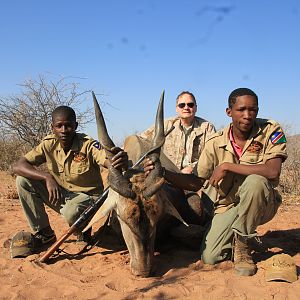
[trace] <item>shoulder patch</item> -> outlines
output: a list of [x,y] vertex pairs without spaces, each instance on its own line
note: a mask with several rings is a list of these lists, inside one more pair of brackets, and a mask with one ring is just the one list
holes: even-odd
[[96,140],[93,144],[93,148],[94,147],[99,150],[101,149],[101,146],[99,142],[97,141]]
[[285,134],[281,131],[276,131],[278,132],[274,132],[271,136],[270,139],[272,144],[277,144],[286,143],[286,139]]

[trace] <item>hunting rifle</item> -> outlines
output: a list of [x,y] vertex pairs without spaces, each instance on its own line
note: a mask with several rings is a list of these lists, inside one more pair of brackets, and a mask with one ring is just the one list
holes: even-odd
[[[103,203],[103,200],[107,197],[109,190],[109,186],[107,186],[104,190],[101,196],[100,196],[88,207],[86,209],[80,216],[64,234],[45,252],[38,261],[43,263],[47,261],[50,257],[60,246],[70,235],[83,228],[86,224],[93,216],[96,213]],[[133,169],[141,163],[145,158],[147,156],[157,149],[156,148],[152,148],[143,155],[140,158],[130,169]],[[175,128],[173,124],[170,129],[165,133],[165,137],[166,136]]]

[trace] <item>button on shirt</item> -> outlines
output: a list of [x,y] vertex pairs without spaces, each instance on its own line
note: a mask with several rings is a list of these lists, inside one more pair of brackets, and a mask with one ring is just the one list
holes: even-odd
[[76,133],[71,149],[66,154],[62,147],[54,135],[49,135],[45,137],[39,145],[25,155],[28,162],[35,166],[39,166],[44,163],[46,163],[49,172],[55,179],[59,185],[68,190],[74,192],[80,192],[88,194],[92,196],[98,196],[103,190],[103,185],[100,173],[100,166],[104,166],[105,156],[105,152],[101,148],[99,151],[99,143],[87,135],[80,133]]

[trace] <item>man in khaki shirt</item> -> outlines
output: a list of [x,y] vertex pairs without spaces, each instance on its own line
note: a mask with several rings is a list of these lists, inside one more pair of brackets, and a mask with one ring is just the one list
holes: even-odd
[[[107,163],[104,150],[101,149],[98,142],[84,134],[76,132],[78,124],[76,121],[76,115],[73,109],[67,106],[59,106],[52,113],[52,128],[53,134],[45,137],[39,145],[30,151],[23,157],[21,157],[13,167],[14,174],[18,175],[16,179],[17,189],[21,203],[27,219],[31,228],[34,233],[33,238],[34,246],[36,251],[43,247],[48,246],[55,242],[56,238],[55,234],[50,225],[48,216],[45,210],[44,204],[50,207],[57,212],[63,215],[70,226],[74,223],[83,211],[91,204],[94,199],[102,193],[103,185],[100,173],[100,166],[106,167]],[[115,155],[112,160],[112,165],[116,168],[126,168],[128,163],[127,154],[119,148],[115,147],[112,150]],[[46,164],[48,172],[35,168],[43,164]],[[80,237],[87,243],[90,237],[90,233]]]
[[[176,107],[177,117],[173,117],[165,120],[164,123],[165,132],[168,132],[173,125],[174,128],[168,135],[162,148],[163,153],[175,166],[176,171],[179,172],[188,174],[192,173],[207,140],[216,132],[213,124],[202,118],[196,116],[197,108],[197,104],[195,96],[190,91],[183,91],[176,97]],[[186,190],[185,192],[187,201],[191,209],[193,223],[203,225],[211,215],[210,209],[205,209],[200,197],[201,191],[197,193]],[[154,125],[140,135],[143,139],[152,140],[154,133]]]
[[[193,170],[198,161],[201,152],[208,138],[215,133],[215,128],[213,124],[195,115],[197,111],[197,103],[194,95],[187,91],[183,91],[176,97],[176,111],[179,116],[167,119],[164,121],[164,127],[166,132],[173,126],[175,127],[166,138],[162,150],[167,157],[171,160],[182,173],[192,173]],[[152,140],[154,133],[154,126],[151,127],[140,135],[144,139]]]
[[[282,164],[287,157],[286,148],[286,140],[281,127],[276,121],[256,118],[258,113],[258,97],[253,91],[247,88],[240,88],[235,90],[230,94],[226,111],[232,122],[228,127],[212,136],[207,142],[200,156],[195,172],[196,176],[192,174],[178,174],[166,170],[165,175],[166,180],[181,188],[192,190],[198,190],[208,179],[210,186],[208,195],[214,203],[215,209],[215,214],[205,235],[201,247],[202,259],[204,263],[213,264],[230,259],[234,260],[235,270],[238,275],[247,276],[255,275],[257,269],[251,257],[251,249],[249,245],[249,239],[256,236],[256,228],[272,219],[276,213],[281,202],[281,198],[276,188],[278,184]],[[145,165],[146,173],[153,168],[152,162],[148,160]]]

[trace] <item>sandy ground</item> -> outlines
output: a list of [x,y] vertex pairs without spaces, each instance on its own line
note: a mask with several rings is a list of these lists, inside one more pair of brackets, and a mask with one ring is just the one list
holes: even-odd
[[[266,282],[264,274],[264,260],[276,253],[284,252],[292,255],[297,265],[298,277],[300,272],[300,198],[286,197],[276,217],[270,222],[260,227],[258,231],[264,246],[256,249],[254,257],[258,265],[258,273],[252,277],[239,277],[234,274],[232,262],[225,262],[214,266],[204,265],[199,259],[199,251],[188,248],[171,241],[166,242],[156,254],[155,259],[156,269],[152,278],[136,278],[130,272],[128,251],[123,247],[109,230],[102,232],[100,245],[95,247],[84,253],[75,255],[82,249],[82,245],[75,243],[75,238],[71,236],[61,247],[66,253],[62,252],[57,256],[50,259],[47,264],[39,264],[35,262],[39,255],[33,255],[23,259],[10,259],[8,246],[10,238],[19,230],[30,231],[19,203],[15,198],[14,179],[4,172],[0,172],[0,244],[2,245],[0,255],[0,299],[148,299],[300,299],[300,279],[293,283],[279,282]],[[67,225],[61,217],[49,211],[51,223],[59,238],[67,229]]]

